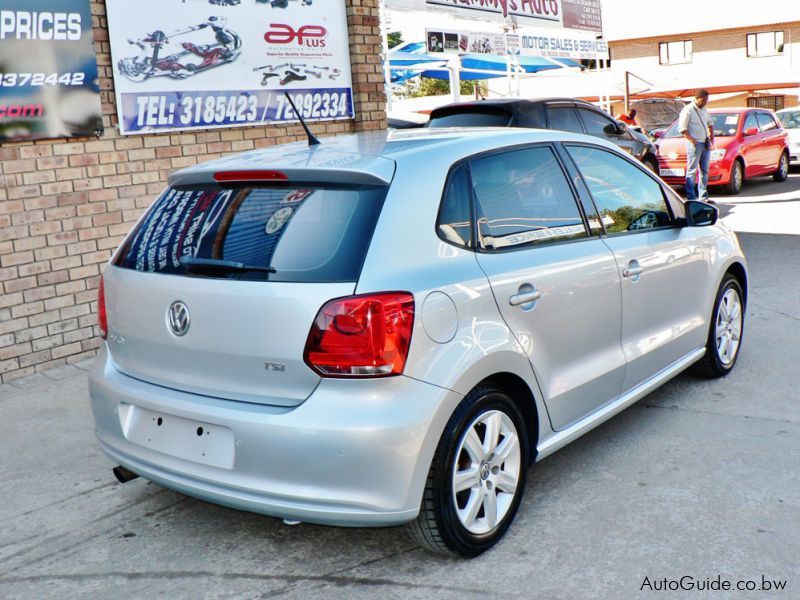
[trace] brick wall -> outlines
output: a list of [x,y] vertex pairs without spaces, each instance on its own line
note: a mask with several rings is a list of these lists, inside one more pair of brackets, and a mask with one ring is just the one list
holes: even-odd
[[[222,155],[305,138],[300,125],[225,129],[167,135],[120,136],[118,132],[104,0],[91,0],[105,129],[104,137],[0,144],[0,382],[7,382],[59,365],[81,361],[94,355],[99,345],[96,324],[96,290],[102,268],[133,223],[165,185],[169,171]],[[349,28],[356,120],[312,124],[313,132],[321,135],[385,128],[385,100],[380,59],[381,45],[377,0],[345,0]]]
[[741,28],[707,32],[682,34],[629,40],[613,41],[609,43],[612,61],[649,57],[659,58],[659,43],[686,40],[691,40],[693,44],[693,53],[697,53],[737,49],[741,50],[742,56],[746,58],[746,34],[779,30],[784,31],[786,46],[800,42],[800,24],[795,22],[769,25],[764,25],[751,28]]

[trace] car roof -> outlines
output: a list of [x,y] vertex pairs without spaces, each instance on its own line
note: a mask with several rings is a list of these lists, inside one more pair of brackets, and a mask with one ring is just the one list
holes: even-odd
[[588,142],[620,152],[616,146],[597,137],[553,130],[502,127],[498,128],[445,128],[366,132],[322,138],[319,145],[309,147],[306,141],[297,142],[234,154],[177,171],[170,176],[169,185],[188,185],[213,182],[215,174],[220,172],[279,171],[287,176],[290,181],[328,183],[387,184],[392,180],[397,164],[407,160],[418,161],[426,155],[439,157],[447,156],[451,162],[486,151],[526,144],[558,141]]
[[438,111],[465,107],[482,107],[497,106],[508,107],[525,106],[538,103],[557,102],[568,102],[595,107],[589,103],[580,99],[564,97],[542,97],[529,99],[515,98],[508,98],[481,100],[453,103],[438,107],[432,111],[432,115]]
[[758,110],[768,112],[770,112],[770,109],[763,108],[757,107],[717,107],[713,108],[709,108],[708,112],[712,114],[727,113],[737,113],[741,114],[749,111]]

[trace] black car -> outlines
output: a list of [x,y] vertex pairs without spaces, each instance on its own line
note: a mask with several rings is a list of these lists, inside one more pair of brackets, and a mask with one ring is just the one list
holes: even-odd
[[646,136],[627,127],[590,103],[571,98],[544,98],[535,100],[517,99],[486,100],[451,104],[432,110],[427,127],[521,127],[562,130],[593,135],[610,141],[637,158],[654,172],[658,171],[655,146]]

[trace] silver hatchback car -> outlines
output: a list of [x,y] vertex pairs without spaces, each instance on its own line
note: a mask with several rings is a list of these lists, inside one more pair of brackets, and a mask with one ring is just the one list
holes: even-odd
[[709,377],[725,376],[734,366],[741,343],[747,293],[747,267],[736,236],[720,223],[713,205],[681,201],[668,186],[614,146],[596,138],[553,131],[501,129],[430,129],[338,137],[313,147],[295,144],[240,154],[180,171],[128,236],[104,271],[99,292],[99,324],[106,341],[91,376],[90,393],[100,447],[116,464],[121,481],[140,476],[164,486],[215,503],[296,521],[351,526],[405,525],[418,543],[435,551],[473,557],[501,539],[518,509],[529,467],[616,414],[686,368]]

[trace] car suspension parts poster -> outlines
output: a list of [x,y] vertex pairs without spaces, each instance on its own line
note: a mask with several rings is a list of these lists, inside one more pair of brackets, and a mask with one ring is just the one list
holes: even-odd
[[343,0],[106,0],[120,130],[122,134],[151,133],[203,128],[244,126],[298,120],[283,93],[288,91],[302,116],[310,121],[353,118],[352,86],[345,6]]
[[93,135],[99,135],[103,132],[102,117],[89,0],[1,0],[0,5],[0,141],[24,140]]

